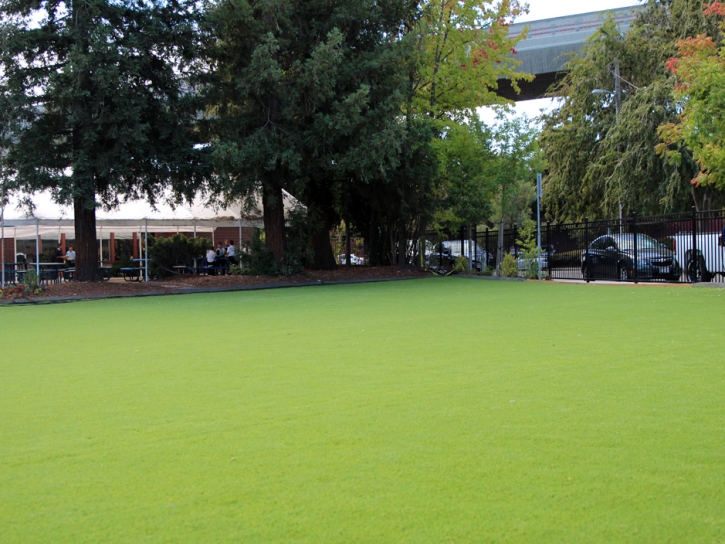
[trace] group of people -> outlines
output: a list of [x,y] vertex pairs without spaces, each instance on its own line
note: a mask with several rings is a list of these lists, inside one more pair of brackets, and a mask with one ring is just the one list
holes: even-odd
[[61,244],[58,244],[55,250],[55,262],[61,264],[65,264],[67,268],[75,268],[76,254],[72,245],[69,245],[67,250],[64,255]]
[[237,264],[237,254],[234,240],[225,240],[224,243],[218,242],[215,250],[213,247],[208,250],[206,255],[207,267],[224,267],[230,264]]

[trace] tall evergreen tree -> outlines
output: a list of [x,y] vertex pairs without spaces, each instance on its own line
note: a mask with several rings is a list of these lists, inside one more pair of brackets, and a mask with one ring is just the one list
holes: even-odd
[[49,189],[59,203],[73,203],[77,253],[76,277],[80,282],[97,278],[98,253],[95,214],[98,206],[112,207],[125,199],[145,198],[153,203],[169,185],[177,198],[191,197],[205,175],[203,152],[194,149],[193,121],[198,111],[189,83],[196,52],[196,3],[192,1],[136,0],[3,0],[0,6],[3,22],[0,32],[0,95],[8,110],[4,116],[7,151],[2,159],[17,187],[30,192]]
[[210,110],[208,124],[210,140],[219,174],[219,194],[241,198],[260,191],[263,195],[267,246],[281,262],[284,254],[284,217],[281,202],[282,187],[289,190],[308,205],[308,217],[312,222],[313,267],[330,268],[335,266],[329,239],[329,230],[339,219],[342,205],[352,183],[362,182],[384,172],[398,152],[401,129],[396,120],[402,96],[396,94],[400,85],[398,28],[410,9],[408,0],[352,0],[295,2],[286,0],[219,0],[210,16],[211,30],[219,39],[208,50],[213,73],[208,87]]

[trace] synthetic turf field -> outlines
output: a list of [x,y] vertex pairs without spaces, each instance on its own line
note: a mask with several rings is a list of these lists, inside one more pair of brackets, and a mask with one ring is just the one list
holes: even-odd
[[442,278],[401,282],[121,300],[0,309],[0,541],[4,543],[63,542],[306,542],[456,543],[473,542],[725,542],[725,291],[709,289],[514,283]]

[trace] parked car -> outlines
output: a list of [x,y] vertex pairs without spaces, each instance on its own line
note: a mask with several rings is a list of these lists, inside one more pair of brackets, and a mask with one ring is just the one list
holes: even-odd
[[[350,258],[351,264],[355,266],[359,266],[363,264],[363,259],[353,254],[351,254]],[[340,265],[346,265],[346,254],[342,254],[338,256],[338,261]]]
[[478,271],[485,269],[490,263],[490,257],[487,252],[483,249],[474,241],[464,240],[463,252],[461,252],[461,240],[447,240],[436,244],[431,253],[426,255],[426,257],[429,267],[436,270],[440,267],[445,268],[452,266],[456,258],[460,257],[462,254],[471,261],[472,268]]
[[594,240],[589,246],[588,251],[582,252],[581,261],[581,267],[584,278],[593,279],[616,279],[622,281],[627,281],[635,278],[635,260],[636,262],[636,278],[644,280],[649,279],[664,279],[670,281],[679,281],[682,273],[682,269],[674,253],[656,240],[644,234],[637,234],[635,251],[635,239],[634,234],[616,234],[602,236]]
[[695,241],[697,249],[693,250],[693,238],[692,233],[682,233],[671,236],[674,253],[679,262],[684,263],[688,281],[701,282],[709,282],[717,275],[725,276],[725,249],[722,245],[723,241],[720,233],[707,233],[697,234]]

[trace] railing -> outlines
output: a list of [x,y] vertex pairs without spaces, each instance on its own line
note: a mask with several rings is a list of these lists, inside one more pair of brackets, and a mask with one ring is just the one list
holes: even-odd
[[[562,223],[543,223],[541,236],[542,276],[560,280],[640,282],[725,282],[725,251],[722,236],[725,225],[725,210],[693,212],[639,217],[635,214],[620,221],[619,219]],[[430,233],[426,236],[425,262],[432,269],[449,265],[461,254],[461,239],[466,257],[472,256],[477,269],[496,270],[501,259],[509,253],[515,257],[521,276],[537,262],[528,255],[524,256],[518,228],[505,228],[500,239],[498,229],[479,229],[474,235],[468,236],[467,230],[441,235]]]

